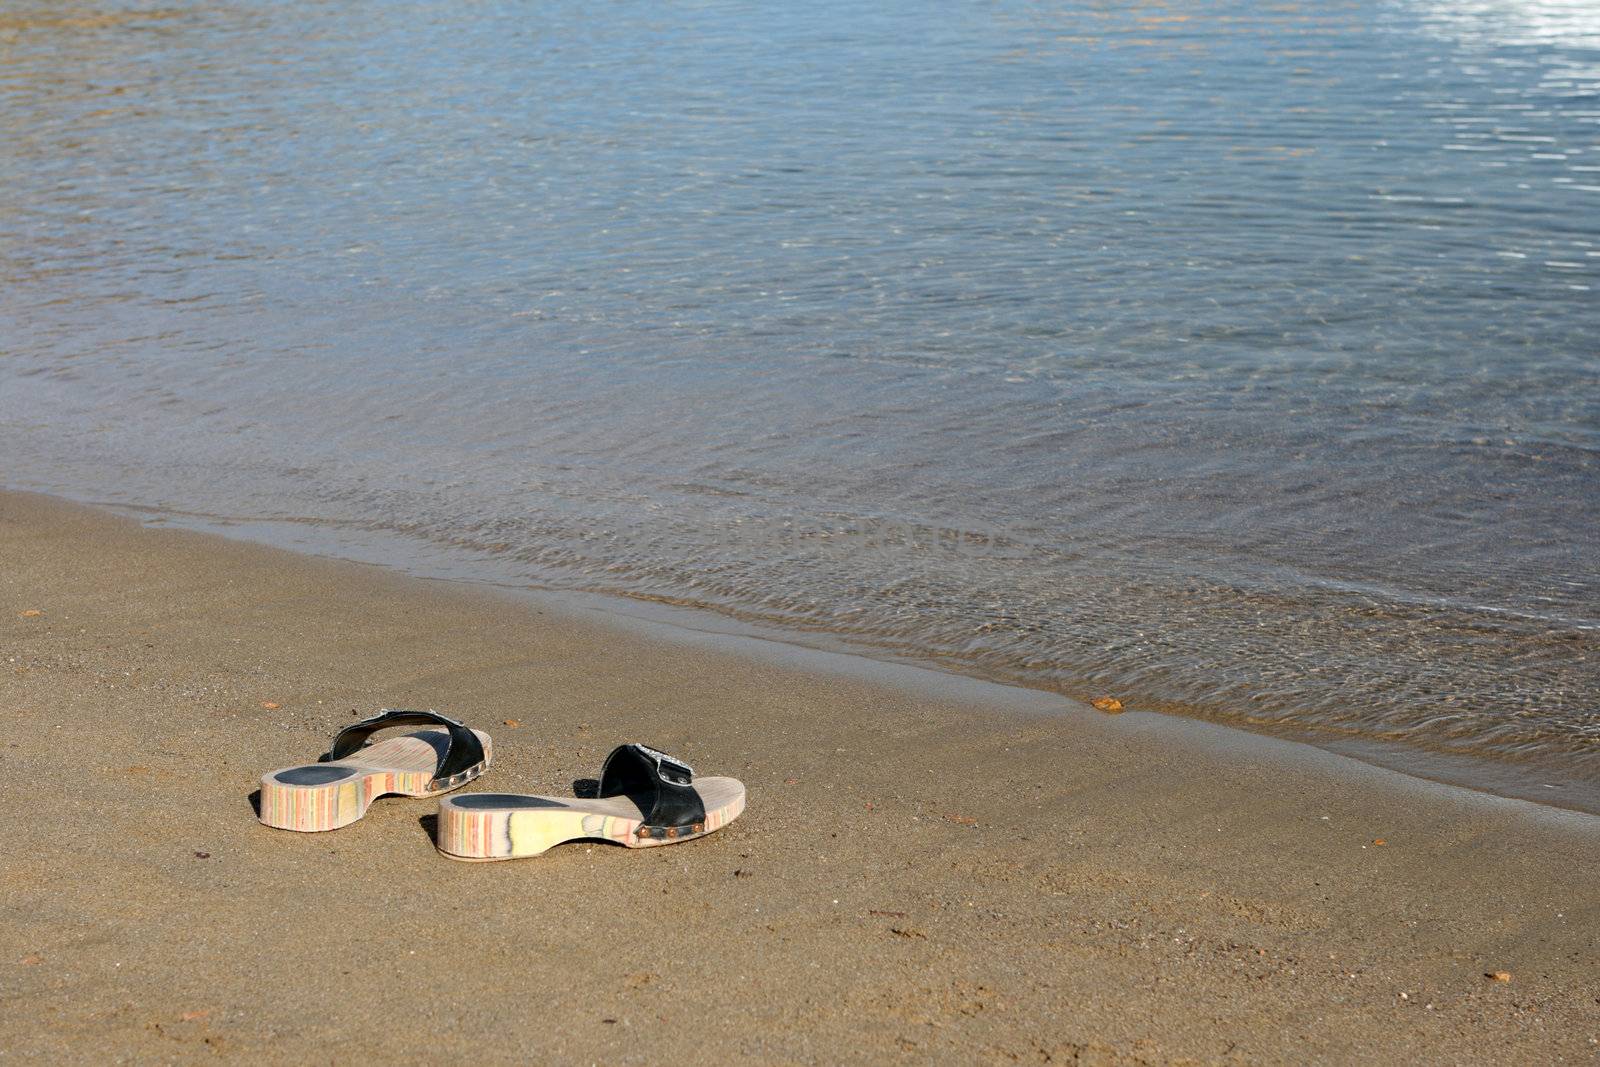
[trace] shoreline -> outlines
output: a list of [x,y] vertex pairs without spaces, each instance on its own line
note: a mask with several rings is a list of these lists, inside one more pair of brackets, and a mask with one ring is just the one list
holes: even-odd
[[[1085,701],[1056,689],[989,674],[974,663],[915,657],[831,631],[788,628],[729,615],[709,607],[681,604],[624,592],[597,592],[498,581],[449,556],[427,551],[397,535],[351,537],[335,527],[276,520],[240,519],[143,505],[73,498],[38,490],[0,487],[0,493],[36,494],[125,517],[155,529],[186,530],[321,559],[382,568],[401,575],[590,618],[603,627],[616,627],[669,641],[695,634],[711,637],[711,647],[730,647],[736,652],[855,673],[855,664],[887,667],[892,684],[907,684],[921,672],[990,687],[973,698],[979,703],[1009,703],[1012,694],[1035,694],[1059,705],[1086,706]],[[1532,763],[1399,742],[1367,733],[1337,733],[1314,722],[1277,721],[1246,724],[1219,720],[1198,709],[1170,701],[1151,707],[1136,707],[1127,713],[1211,727],[1222,738],[1264,738],[1339,756],[1410,779],[1600,818],[1600,781],[1586,781],[1569,766],[1551,767],[1543,756]]]
[[[1106,717],[1058,697],[910,666],[783,645],[752,656],[747,639],[589,617],[581,610],[183,530],[159,530],[52,497],[0,492],[1,607],[4,794],[15,819],[6,866],[3,1050],[90,1062],[111,1048],[139,1057],[322,1057],[357,1034],[363,1054],[642,1062],[709,1054],[777,1062],[906,1059],[1252,1062],[1410,1056],[1427,1063],[1505,1057],[1586,1060],[1600,1042],[1600,890],[1587,874],[1600,854],[1600,818],[1417,779],[1309,746],[1149,712]],[[535,860],[464,866],[437,857],[426,829],[430,801],[382,800],[358,825],[327,835],[294,835],[259,827],[244,799],[262,772],[317,753],[342,723],[381,704],[438,706],[495,735],[496,766],[468,790],[558,792],[621,740],[646,740],[750,787],[747,815],[707,840],[641,853],[571,844]]]

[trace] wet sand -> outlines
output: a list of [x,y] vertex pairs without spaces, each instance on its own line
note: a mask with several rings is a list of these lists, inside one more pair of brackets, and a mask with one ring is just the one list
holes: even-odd
[[[1600,819],[1416,781],[1300,746],[1137,713],[1111,717],[1049,697],[813,653],[749,654],[741,642],[610,623],[602,616],[191,533],[164,531],[40,496],[0,494],[0,796],[8,821],[0,867],[0,1061],[352,1060],[605,1063],[746,1059],[756,1062],[1594,1062],[1600,1046]],[[620,740],[643,740],[749,785],[749,811],[723,833],[654,851],[570,844],[531,861],[461,865],[438,856],[430,839],[431,800],[381,800],[361,823],[329,834],[299,835],[260,827],[247,799],[264,771],[317,756],[340,726],[383,705],[440,707],[495,735],[495,767],[469,790],[569,791]]]

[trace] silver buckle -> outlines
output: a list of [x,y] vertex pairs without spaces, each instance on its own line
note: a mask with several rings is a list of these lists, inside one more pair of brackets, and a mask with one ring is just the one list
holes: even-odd
[[[693,768],[686,763],[661,751],[642,744],[635,743],[635,747],[650,756],[656,763],[658,772],[663,777],[675,784],[684,785],[691,784],[694,774]],[[682,780],[662,773],[669,768],[682,774]]]

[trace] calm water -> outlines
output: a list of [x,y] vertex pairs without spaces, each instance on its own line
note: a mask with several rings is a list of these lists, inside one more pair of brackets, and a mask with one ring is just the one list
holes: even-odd
[[1600,6],[1589,0],[1376,0],[1138,5],[1092,2],[860,5],[284,2],[0,6],[0,482],[333,538],[408,565],[497,581],[628,594],[714,610],[1026,684],[1277,732],[1554,803],[1600,809]]

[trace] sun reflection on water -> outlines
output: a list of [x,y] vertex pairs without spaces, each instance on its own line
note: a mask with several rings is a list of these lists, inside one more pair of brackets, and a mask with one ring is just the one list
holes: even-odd
[[1493,47],[1527,47],[1555,45],[1571,49],[1600,49],[1600,4],[1592,0],[1407,0],[1403,7],[1414,14],[1425,27],[1450,40]]

